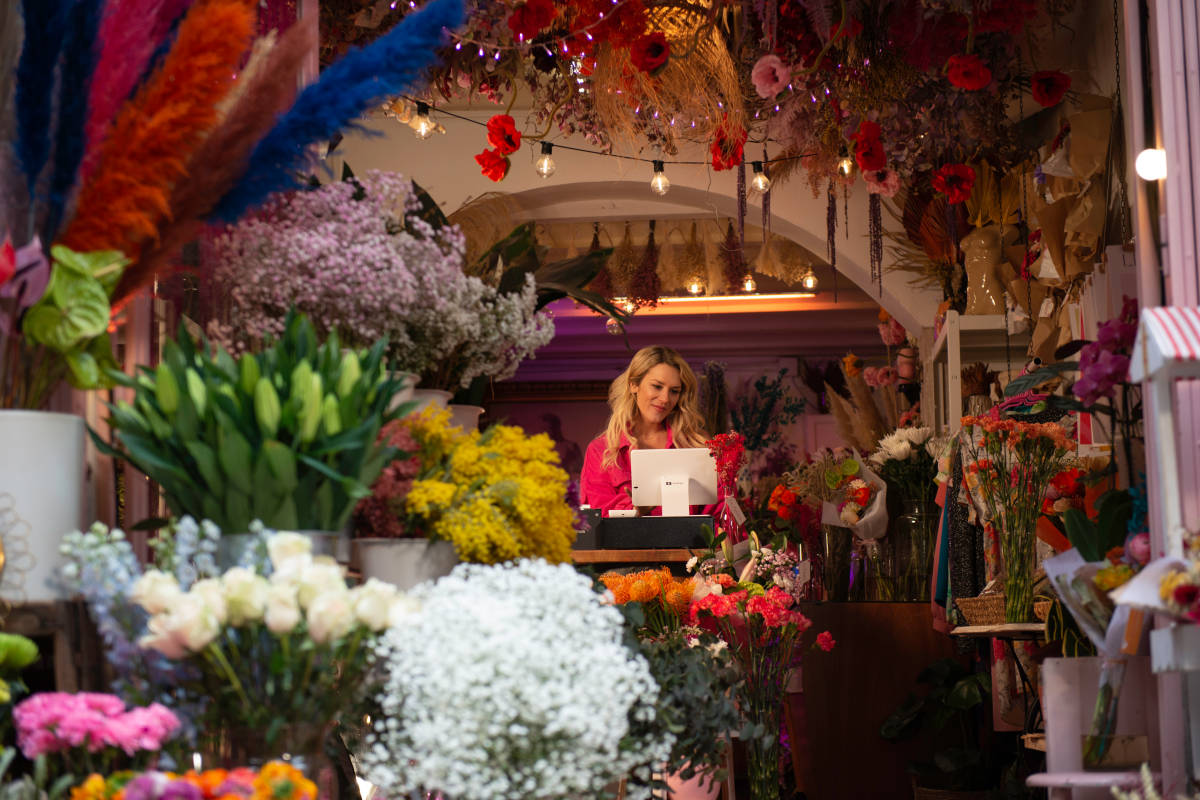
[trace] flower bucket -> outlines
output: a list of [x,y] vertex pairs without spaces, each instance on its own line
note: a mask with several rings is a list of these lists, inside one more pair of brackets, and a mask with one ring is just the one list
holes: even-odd
[[17,603],[55,600],[67,597],[59,571],[67,560],[58,550],[65,534],[83,528],[85,472],[85,425],[83,419],[74,415],[36,411],[0,410],[0,440],[4,456],[0,461],[0,538],[4,559],[0,593],[6,601]]
[[[222,572],[239,565],[260,539],[257,533],[242,533],[240,534],[223,534],[218,542],[217,563]],[[314,531],[298,531],[295,532],[309,537],[313,543],[312,556],[323,556],[338,557],[338,541],[341,535],[337,533]]]
[[448,575],[460,561],[452,543],[445,541],[432,541],[421,538],[360,538],[354,540],[363,580],[374,578],[393,584],[405,592],[419,584]]
[[464,432],[469,432],[478,430],[479,426],[479,421],[484,411],[483,407],[471,405],[450,404],[448,407],[452,414],[451,421],[451,425],[462,427]]
[[411,373],[399,372],[392,372],[390,376],[394,379],[400,379],[404,381],[401,389],[393,396],[389,407],[389,411],[394,410],[401,405],[414,399],[415,387],[420,383],[420,377]]
[[418,405],[411,413],[418,414],[422,412],[431,405],[435,405],[441,408],[445,409],[449,407],[449,402],[453,395],[451,392],[433,389],[414,389],[412,393],[411,399],[416,401]]

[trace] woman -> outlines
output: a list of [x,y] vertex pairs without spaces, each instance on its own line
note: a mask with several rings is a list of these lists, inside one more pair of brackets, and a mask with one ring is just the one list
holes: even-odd
[[[650,346],[637,351],[626,371],[611,384],[609,391],[610,417],[605,434],[594,440],[588,447],[581,476],[581,502],[601,510],[605,517],[613,510],[634,508],[631,499],[631,448],[658,449],[704,447],[708,438],[702,427],[703,421],[699,408],[698,382],[692,369],[676,351],[663,346]],[[693,507],[693,513],[714,513],[716,505],[703,508]],[[638,514],[661,513],[661,509],[638,508]]]

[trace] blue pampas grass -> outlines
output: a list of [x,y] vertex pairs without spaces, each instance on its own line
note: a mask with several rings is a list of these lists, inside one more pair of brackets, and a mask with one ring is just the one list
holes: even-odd
[[34,196],[37,179],[48,160],[50,149],[50,125],[52,116],[55,69],[61,50],[71,0],[23,0],[25,28],[24,48],[17,68],[15,102],[17,126],[15,150],[19,167],[26,179],[31,200]]
[[84,129],[87,118],[91,80],[99,51],[98,30],[106,0],[76,0],[70,16],[64,40],[59,112],[55,142],[54,169],[51,176],[49,206],[43,240],[53,241],[62,218],[64,206],[77,174],[85,149]]
[[250,209],[261,205],[271,193],[301,187],[299,172],[309,144],[329,138],[340,129],[357,126],[359,117],[380,101],[408,90],[437,58],[436,52],[444,43],[444,29],[455,29],[462,24],[464,14],[462,0],[435,0],[420,11],[407,15],[394,29],[367,47],[349,53],[324,71],[319,81],[303,90],[292,108],[255,148],[250,157],[246,172],[238,183],[219,203],[212,217],[231,223]]

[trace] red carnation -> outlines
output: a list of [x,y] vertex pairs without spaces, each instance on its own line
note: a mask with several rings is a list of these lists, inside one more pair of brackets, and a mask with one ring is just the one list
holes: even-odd
[[712,156],[712,166],[716,171],[720,171],[732,169],[741,163],[743,158],[743,149],[748,135],[746,130],[739,128],[735,139],[727,135],[724,126],[718,132],[710,148]]
[[976,174],[972,167],[962,164],[951,164],[943,167],[935,175],[932,181],[932,185],[935,190],[946,195],[947,203],[952,205],[964,202],[969,198],[975,182]]
[[951,55],[948,62],[948,77],[951,84],[957,87],[971,91],[982,89],[992,82],[992,73],[977,56],[973,55]]
[[505,156],[515,152],[520,148],[521,134],[515,127],[513,118],[508,115],[495,115],[487,122],[488,141],[496,150],[499,155]]
[[640,70],[654,76],[663,70],[669,61],[670,51],[670,46],[663,32],[657,31],[641,37],[630,46],[630,59],[634,66]]
[[505,178],[510,165],[509,160],[498,150],[486,150],[474,157],[482,169],[482,174],[494,182],[499,182]]
[[1035,72],[1031,78],[1031,92],[1034,100],[1044,107],[1048,107],[1056,105],[1062,101],[1063,97],[1072,84],[1072,79],[1059,70]]
[[828,631],[818,634],[816,643],[823,651],[828,652],[832,650],[836,644],[832,634]]
[[556,10],[551,0],[529,0],[524,4],[515,8],[510,15],[507,24],[514,37],[530,40],[552,23],[556,15]]
[[1190,585],[1180,585],[1174,589],[1172,598],[1174,602],[1183,607],[1188,608],[1192,606],[1200,595],[1200,586]]

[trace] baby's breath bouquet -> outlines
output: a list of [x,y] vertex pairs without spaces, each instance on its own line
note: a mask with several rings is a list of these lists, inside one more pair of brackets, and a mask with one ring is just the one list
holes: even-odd
[[592,582],[569,566],[526,560],[502,565],[459,564],[451,575],[413,590],[422,610],[400,620],[384,637],[379,652],[389,675],[377,699],[383,711],[361,757],[367,779],[392,798],[437,792],[456,800],[547,800],[566,797],[593,797],[620,775],[630,772],[643,789],[630,788],[630,798],[647,797],[652,764],[669,762],[676,736],[653,726],[659,690],[645,657],[627,647],[623,613],[593,590]]

